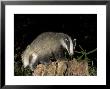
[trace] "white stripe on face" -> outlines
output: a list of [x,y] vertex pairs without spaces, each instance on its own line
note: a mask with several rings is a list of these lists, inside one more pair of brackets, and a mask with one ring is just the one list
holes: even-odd
[[61,42],[64,48],[66,48],[69,54],[69,55],[73,55],[73,43],[71,39],[72,38],[69,38],[70,46],[69,44],[70,48],[69,46],[70,49],[68,49],[68,47],[66,43],[65,44],[64,40],[61,40]]
[[73,43],[71,39],[72,38],[69,38],[70,44],[70,55],[73,55]]
[[65,40],[61,40],[62,47],[63,46],[68,52],[69,54],[69,51],[67,47],[67,44],[63,41]]

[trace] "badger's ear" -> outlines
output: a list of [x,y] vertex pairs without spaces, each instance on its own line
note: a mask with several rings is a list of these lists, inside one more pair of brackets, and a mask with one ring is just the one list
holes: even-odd
[[73,47],[75,51],[76,43],[76,39],[73,39]]

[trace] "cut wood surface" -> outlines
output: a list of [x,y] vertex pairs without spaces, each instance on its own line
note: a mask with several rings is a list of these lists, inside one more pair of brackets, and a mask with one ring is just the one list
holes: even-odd
[[37,66],[34,71],[32,75],[35,76],[89,76],[88,63],[87,61],[83,60],[78,61],[75,59],[69,61],[68,60],[66,61],[62,60],[58,60],[55,62],[50,63],[52,64],[46,65],[41,64],[37,65]]

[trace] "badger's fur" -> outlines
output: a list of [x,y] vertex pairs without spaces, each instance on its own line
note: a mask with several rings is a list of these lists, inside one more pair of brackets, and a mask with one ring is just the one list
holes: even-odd
[[66,49],[69,54],[69,55],[73,55],[74,51],[73,53],[73,43],[71,37],[70,37],[67,35],[63,33],[47,32],[43,32],[45,33],[40,34],[31,44],[27,46],[26,50],[23,52],[21,58],[22,56],[22,60],[24,67],[24,68],[28,66],[32,69],[35,68],[33,67],[39,63],[41,63],[46,64],[50,62],[50,59],[49,58],[54,56],[56,59],[60,57],[63,57],[63,50],[65,50]]

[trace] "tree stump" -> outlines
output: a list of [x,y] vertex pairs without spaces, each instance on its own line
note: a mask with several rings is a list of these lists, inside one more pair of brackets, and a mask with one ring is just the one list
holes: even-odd
[[84,60],[77,61],[76,59],[70,60],[71,61],[66,60],[68,61],[62,60],[59,59],[58,61],[54,62],[50,63],[52,64],[46,65],[40,64],[36,66],[36,67],[32,75],[35,76],[89,76],[88,66],[88,62]]

